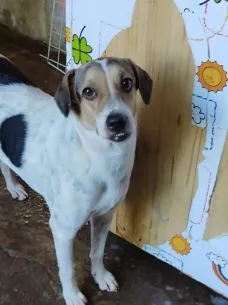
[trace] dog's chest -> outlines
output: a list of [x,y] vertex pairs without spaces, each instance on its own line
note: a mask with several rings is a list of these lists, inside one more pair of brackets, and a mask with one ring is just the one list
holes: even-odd
[[111,160],[106,160],[106,162],[95,162],[93,168],[91,172],[91,179],[89,183],[89,189],[91,189],[92,208],[93,212],[98,212],[104,213],[112,208],[122,200],[123,200],[128,190],[129,182],[132,166],[133,161],[129,163],[129,159],[121,158],[114,158]]

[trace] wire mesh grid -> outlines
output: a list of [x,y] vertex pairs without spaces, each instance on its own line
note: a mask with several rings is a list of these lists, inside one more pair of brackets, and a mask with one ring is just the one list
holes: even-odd
[[50,34],[48,47],[48,51],[47,56],[40,55],[43,57],[46,58],[48,64],[50,65],[62,73],[65,73],[66,69],[66,58],[65,35],[65,0],[53,0],[53,6],[51,16]]

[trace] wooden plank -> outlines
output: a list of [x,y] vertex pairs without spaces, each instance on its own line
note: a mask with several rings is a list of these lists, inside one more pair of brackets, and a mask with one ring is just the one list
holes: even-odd
[[228,231],[228,215],[227,211],[228,201],[227,189],[228,181],[227,176],[228,178],[228,137],[225,144],[224,150],[219,169],[215,188],[211,199],[211,203],[209,216],[205,233],[204,239],[208,240],[216,237]]

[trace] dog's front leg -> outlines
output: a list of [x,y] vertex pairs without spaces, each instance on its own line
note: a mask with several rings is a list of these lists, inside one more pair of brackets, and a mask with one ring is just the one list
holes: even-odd
[[66,305],[86,305],[86,299],[79,289],[76,282],[75,277],[73,263],[73,240],[78,230],[71,231],[73,230],[62,229],[59,227],[55,220],[51,217],[49,222],[51,230],[53,235],[55,248],[57,259],[59,270],[59,275],[63,291],[63,295],[66,303]]
[[91,220],[91,250],[90,255],[92,266],[92,273],[96,282],[101,290],[112,291],[117,291],[118,285],[114,277],[110,272],[105,269],[104,265],[103,260],[105,245],[112,218],[114,210],[112,210],[104,215],[100,216],[93,216]]

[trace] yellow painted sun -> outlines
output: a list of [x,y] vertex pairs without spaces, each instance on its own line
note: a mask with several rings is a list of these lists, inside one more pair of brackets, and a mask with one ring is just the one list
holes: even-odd
[[185,255],[189,254],[191,250],[189,242],[181,235],[180,234],[176,234],[169,240],[170,245],[174,251],[178,253],[178,254]]
[[66,37],[65,35],[66,39],[66,42],[70,42],[71,40],[71,29],[68,27],[65,28],[65,33]]
[[225,87],[228,80],[227,74],[222,65],[220,65],[216,62],[206,61],[207,62],[202,62],[200,66],[198,67],[198,71],[197,73],[199,81],[202,85],[202,87],[207,89],[208,91],[212,91],[216,92],[218,91],[222,91],[224,87]]

